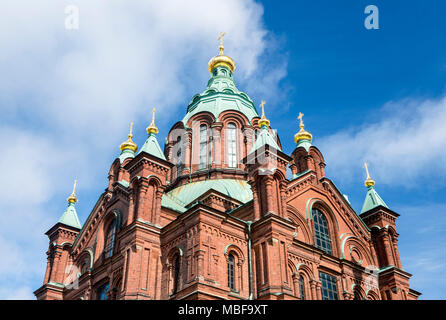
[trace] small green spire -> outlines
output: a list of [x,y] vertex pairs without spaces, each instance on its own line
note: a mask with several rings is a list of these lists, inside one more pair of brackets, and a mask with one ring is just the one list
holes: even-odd
[[73,188],[73,191],[69,198],[67,199],[68,205],[67,209],[66,209],[61,217],[58,221],[58,223],[62,223],[62,224],[76,228],[81,229],[81,225],[79,220],[77,214],[75,207],[75,203],[77,202],[77,198],[75,194],[76,184],[77,184],[77,180],[75,180]]
[[275,139],[271,134],[268,129],[268,127],[270,123],[268,119],[266,119],[264,112],[264,106],[265,102],[263,100],[261,104],[262,110],[262,117],[259,121],[260,130],[253,146],[250,152],[251,153],[252,153],[261,148],[265,145],[267,144],[272,147],[278,150],[282,151]]
[[368,190],[365,198],[361,212],[361,214],[370,210],[376,207],[381,206],[388,208],[388,207],[381,197],[379,195],[375,189],[375,181],[370,178],[370,176],[367,162],[366,164],[365,162],[364,167],[366,171],[366,179],[365,184]]
[[144,144],[141,148],[138,154],[144,151],[145,152],[161,159],[166,160],[164,153],[163,153],[159,144],[157,140],[156,135],[158,133],[158,129],[156,126],[154,121],[155,117],[155,108],[153,108],[152,117],[152,122],[148,128],[147,126],[147,128],[148,137]]

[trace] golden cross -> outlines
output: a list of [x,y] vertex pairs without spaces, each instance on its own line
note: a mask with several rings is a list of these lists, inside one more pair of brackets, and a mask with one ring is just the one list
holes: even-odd
[[216,39],[220,41],[220,45],[223,45],[223,37],[227,34],[224,32],[220,32],[220,36]]
[[77,184],[77,180],[75,179],[73,187],[73,190],[72,195],[75,195],[76,186]]
[[304,129],[302,128],[304,127],[303,118],[304,114],[300,112],[299,111],[299,115],[297,119],[300,120],[300,125],[299,123],[300,128]]
[[264,104],[267,103],[263,100],[262,100],[260,105],[262,109],[262,118],[266,117],[265,116],[264,109]]
[[155,123],[155,114],[156,108],[154,107],[152,111],[152,121],[151,125],[154,125]]
[[366,161],[364,164],[364,167],[366,171],[367,179],[370,179],[370,177],[368,169],[368,164]]
[[130,127],[130,131],[128,136],[129,136],[130,139],[133,135],[132,134],[133,122],[131,122]]
[[221,32],[219,37],[216,39],[220,41],[219,52],[220,50],[220,55],[223,55],[224,46],[223,43],[223,37],[226,33],[225,32]]

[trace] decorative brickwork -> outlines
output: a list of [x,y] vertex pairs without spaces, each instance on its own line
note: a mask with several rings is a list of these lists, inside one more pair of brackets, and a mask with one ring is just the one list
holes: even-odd
[[[417,299],[420,293],[409,288],[410,274],[403,270],[398,250],[397,214],[381,204],[358,215],[330,179],[325,177],[325,161],[321,152],[310,143],[312,135],[303,129],[302,115],[296,148],[290,156],[283,153],[277,133],[269,127],[269,121],[264,115],[260,118],[251,99],[236,88],[232,78],[233,69],[217,64],[211,71],[211,79],[206,90],[192,99],[185,118],[173,126],[166,140],[164,155],[160,157],[154,120],[148,130],[149,137],[143,150],[135,155],[136,147],[130,138],[121,146],[122,154],[112,163],[108,177],[108,187],[100,197],[81,229],[59,222],[47,232],[50,242],[43,286],[34,292],[38,299],[262,299],[288,300],[333,298],[344,299]],[[372,186],[368,185],[370,193],[378,197]],[[287,177],[287,167],[291,169],[292,177]],[[75,215],[74,206],[68,214]]]

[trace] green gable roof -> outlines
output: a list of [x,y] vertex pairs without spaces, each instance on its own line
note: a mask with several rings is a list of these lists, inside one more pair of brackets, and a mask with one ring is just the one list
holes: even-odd
[[76,212],[75,208],[74,203],[69,203],[67,208],[64,212],[62,216],[58,221],[58,223],[60,223],[73,227],[80,229],[81,229],[81,225]]
[[161,149],[154,133],[150,133],[148,137],[138,154],[144,151],[145,152],[161,159],[166,160],[165,156]]
[[386,204],[376,191],[374,187],[375,186],[370,186],[366,195],[365,199],[361,212],[361,214],[372,209],[376,207],[381,206],[388,208]]

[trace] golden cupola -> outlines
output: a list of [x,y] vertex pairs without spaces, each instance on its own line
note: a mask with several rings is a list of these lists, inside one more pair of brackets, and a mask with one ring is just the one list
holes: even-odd
[[126,150],[130,150],[134,152],[136,152],[138,148],[136,144],[132,141],[133,133],[132,135],[133,122],[131,122],[130,126],[130,130],[128,136],[128,140],[124,142],[120,145],[120,150],[122,151]]
[[312,140],[312,135],[304,129],[303,116],[305,114],[299,113],[299,115],[298,119],[300,120],[300,125],[299,123],[300,131],[294,135],[294,140],[297,145],[300,141],[304,140],[308,140],[310,143]]
[[231,57],[224,55],[224,52],[223,37],[225,34],[223,31],[218,38],[220,42],[219,49],[219,55],[212,57],[208,64],[209,70],[209,72],[212,74],[213,69],[219,66],[223,66],[228,68],[233,73],[236,68],[236,66],[234,61]]
[[156,108],[153,108],[152,113],[152,121],[150,125],[146,128],[147,134],[151,135],[149,134],[152,134],[150,133],[157,134],[159,131],[155,124],[155,116]]

